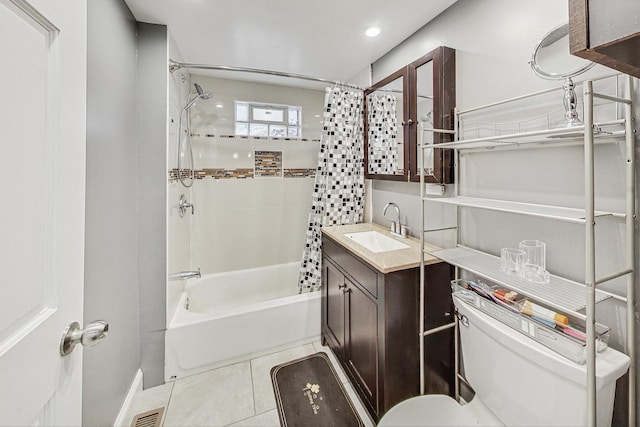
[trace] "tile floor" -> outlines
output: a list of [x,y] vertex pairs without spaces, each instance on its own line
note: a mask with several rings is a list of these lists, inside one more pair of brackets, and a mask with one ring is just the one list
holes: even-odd
[[275,427],[280,425],[270,376],[270,371],[273,366],[320,351],[326,352],[365,425],[369,427],[374,425],[332,352],[318,341],[244,362],[234,364],[177,380],[145,390],[138,395],[133,403],[127,426],[131,424],[134,415],[143,412],[160,407],[165,407],[163,426],[230,426],[237,427],[246,426]]

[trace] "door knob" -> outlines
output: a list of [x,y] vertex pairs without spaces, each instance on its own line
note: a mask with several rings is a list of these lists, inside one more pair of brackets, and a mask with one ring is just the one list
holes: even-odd
[[64,330],[60,345],[60,353],[63,357],[69,355],[74,349],[77,344],[81,344],[86,347],[91,347],[101,342],[108,334],[109,326],[107,322],[102,320],[98,320],[91,323],[84,329],[80,329],[78,322],[72,322]]

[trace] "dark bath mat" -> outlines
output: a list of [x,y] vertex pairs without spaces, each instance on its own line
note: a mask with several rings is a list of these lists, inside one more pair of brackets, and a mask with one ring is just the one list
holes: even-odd
[[315,354],[298,359],[271,368],[271,375],[281,426],[286,427],[319,427],[334,426],[338,427],[359,426],[364,426],[327,356],[323,351]]

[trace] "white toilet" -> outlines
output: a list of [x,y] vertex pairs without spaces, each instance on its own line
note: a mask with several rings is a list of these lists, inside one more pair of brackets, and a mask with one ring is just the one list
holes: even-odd
[[[461,349],[463,354],[466,378],[475,391],[475,396],[469,404],[461,405],[447,395],[428,395],[411,398],[391,408],[381,419],[378,426],[538,426],[578,426],[587,424],[587,380],[586,365],[578,365],[543,346],[467,304],[454,295],[454,302],[460,314],[468,318],[468,327],[460,323]],[[611,426],[616,380],[628,370],[629,356],[609,348],[597,354],[596,369],[597,409],[597,426]]]

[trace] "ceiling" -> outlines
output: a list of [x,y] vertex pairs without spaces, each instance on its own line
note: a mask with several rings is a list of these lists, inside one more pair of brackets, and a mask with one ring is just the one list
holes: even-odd
[[[447,8],[457,0],[195,0],[125,0],[137,21],[167,25],[183,56],[183,62],[254,68],[313,76],[335,81],[347,82],[373,62]],[[226,72],[208,73],[192,70],[193,74],[212,74],[229,78],[239,78],[269,82],[275,82],[273,77],[247,74],[232,77]],[[378,26],[382,33],[376,38],[365,37],[364,30],[370,26]],[[314,87],[313,84],[288,79],[283,84]]]

